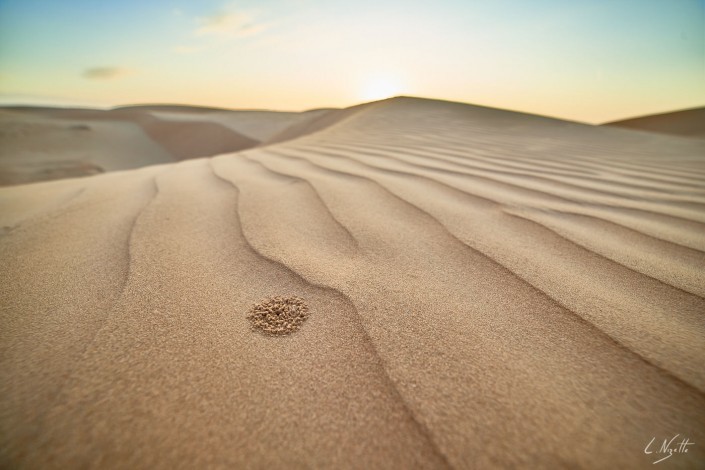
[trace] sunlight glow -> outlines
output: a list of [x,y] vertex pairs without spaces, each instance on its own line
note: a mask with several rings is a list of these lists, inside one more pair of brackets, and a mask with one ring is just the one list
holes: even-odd
[[162,102],[223,108],[298,111],[319,108],[341,108],[400,95],[449,100],[593,123],[605,122],[705,105],[703,29],[703,0],[661,1],[630,0],[585,2],[552,0],[484,2],[477,0],[440,0],[436,2],[390,0],[352,2],[340,0],[173,0],[97,2],[86,0],[0,0],[0,102],[20,104],[45,100],[100,106]]
[[375,101],[401,95],[404,91],[403,87],[398,80],[388,76],[382,77],[375,77],[367,80],[360,89],[359,98],[364,101]]

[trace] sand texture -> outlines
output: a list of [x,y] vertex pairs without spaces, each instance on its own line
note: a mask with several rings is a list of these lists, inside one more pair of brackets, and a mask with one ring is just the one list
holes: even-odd
[[[655,468],[644,449],[650,440],[685,435],[696,445],[658,465],[696,469],[705,459],[705,141],[570,122],[462,104],[409,98],[397,98],[340,111],[324,111],[283,129],[279,121],[251,138],[271,143],[234,153],[87,177],[0,188],[0,466],[7,468],[360,468]],[[291,335],[263,335],[247,318],[256,303],[275,296],[301,298],[308,316]]]

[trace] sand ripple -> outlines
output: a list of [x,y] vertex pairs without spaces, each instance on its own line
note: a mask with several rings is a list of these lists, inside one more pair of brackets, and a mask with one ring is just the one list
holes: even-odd
[[[592,126],[454,103],[400,98],[317,116],[284,131],[265,145],[237,153],[99,176],[0,189],[1,322],[0,335],[0,458],[7,467],[64,468],[85,466],[134,468],[271,467],[380,468],[640,468],[654,461],[642,452],[647,443],[680,433],[696,443],[686,454],[672,456],[673,465],[694,466],[705,459],[705,268],[705,141]],[[252,332],[245,314],[255,301],[280,292],[300,294],[313,312],[299,331],[275,338]]]

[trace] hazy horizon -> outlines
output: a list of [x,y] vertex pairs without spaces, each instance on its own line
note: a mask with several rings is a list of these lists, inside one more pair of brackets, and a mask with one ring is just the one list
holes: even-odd
[[444,0],[431,6],[416,2],[357,2],[354,6],[340,1],[291,0],[245,1],[239,2],[158,0],[145,5],[133,0],[109,5],[79,0],[55,3],[44,0],[29,3],[11,0],[0,3],[0,102],[23,96],[26,104],[71,105],[104,107],[148,103],[168,103],[226,108],[289,111],[332,107],[339,108],[400,95],[455,101],[593,123],[705,106],[705,2],[692,0],[570,3],[545,0],[535,2],[505,1],[490,4]]

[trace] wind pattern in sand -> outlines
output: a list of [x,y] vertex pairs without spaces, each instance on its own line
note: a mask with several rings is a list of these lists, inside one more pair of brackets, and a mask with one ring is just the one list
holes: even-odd
[[[705,182],[705,141],[580,124],[469,105],[409,98],[399,98],[326,113],[292,127],[258,147],[236,153],[97,176],[0,189],[2,316],[0,398],[2,462],[40,468],[75,468],[88,461],[137,468],[276,467],[381,468],[393,461],[396,468],[482,468],[637,467],[650,437],[682,432],[698,445],[678,461],[688,466],[705,459]],[[245,315],[254,301],[282,294],[304,297],[312,313],[300,330],[285,338],[253,334]]]

